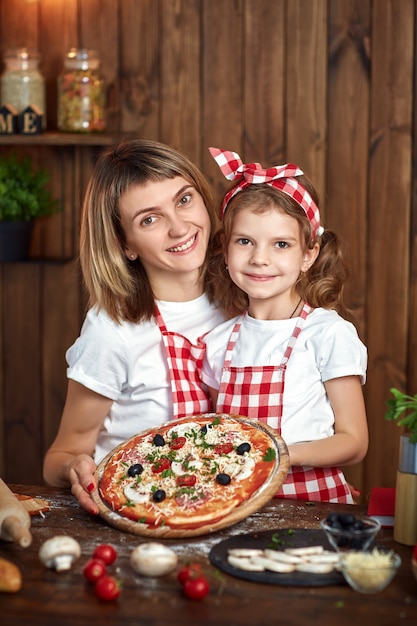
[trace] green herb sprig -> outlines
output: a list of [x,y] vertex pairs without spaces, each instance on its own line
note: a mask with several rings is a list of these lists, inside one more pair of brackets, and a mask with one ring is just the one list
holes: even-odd
[[269,447],[263,457],[263,460],[266,462],[271,462],[275,460],[276,458],[276,453],[274,449],[273,448]]
[[407,431],[410,435],[410,443],[417,443],[417,394],[413,396],[404,393],[395,388],[391,388],[390,391],[394,397],[388,400],[387,403],[388,409],[385,415],[385,419],[395,421],[399,427],[404,426]]

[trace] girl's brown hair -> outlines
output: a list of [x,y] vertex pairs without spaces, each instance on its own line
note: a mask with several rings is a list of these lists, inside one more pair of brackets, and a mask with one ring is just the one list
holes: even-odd
[[[305,249],[311,249],[317,241],[320,246],[319,255],[308,271],[300,275],[296,285],[298,295],[313,307],[320,307],[334,309],[344,316],[348,313],[343,301],[343,288],[348,276],[348,271],[343,256],[341,241],[334,231],[326,230],[312,242],[312,232],[310,223],[304,211],[293,198],[275,187],[263,183],[251,185],[234,196],[228,204],[224,215],[222,228],[217,231],[214,237],[213,250],[209,263],[209,275],[210,289],[226,316],[239,315],[248,308],[248,296],[233,282],[228,274],[224,258],[230,239],[234,217],[240,210],[249,209],[256,213],[277,209],[296,219],[299,225]],[[308,191],[319,207],[318,196],[312,184],[306,176],[298,176],[298,180]]]
[[[128,261],[125,255],[125,235],[121,226],[119,203],[120,198],[131,186],[144,184],[150,181],[159,181],[180,176],[189,182],[201,194],[210,218],[213,233],[219,225],[210,186],[201,172],[186,157],[169,146],[150,140],[130,140],[105,150],[99,155],[86,191],[82,211],[80,241],[80,257],[83,276],[89,296],[89,305],[104,309],[113,320],[136,322],[153,318],[155,306],[155,299],[145,270],[139,258],[134,262]],[[206,287],[206,266],[201,269]],[[209,238],[208,255],[212,245],[212,237]],[[208,286],[207,292],[211,301],[212,290]]]

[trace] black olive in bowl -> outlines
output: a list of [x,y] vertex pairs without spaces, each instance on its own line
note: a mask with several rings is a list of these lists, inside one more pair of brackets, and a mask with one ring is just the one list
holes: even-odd
[[368,549],[381,527],[378,521],[366,516],[358,516],[348,513],[331,513],[325,519],[321,520],[320,524],[333,548],[338,551],[355,550],[363,551]]

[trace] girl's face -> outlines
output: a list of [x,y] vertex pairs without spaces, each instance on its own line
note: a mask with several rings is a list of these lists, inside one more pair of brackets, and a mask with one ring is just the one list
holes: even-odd
[[198,277],[200,269],[204,262],[211,228],[210,219],[202,197],[188,181],[181,177],[156,181],[151,181],[143,185],[134,185],[121,196],[119,203],[122,227],[126,236],[125,253],[129,260],[140,258],[147,272],[148,277],[158,297],[165,297],[158,294],[158,285],[166,284],[166,278],[172,281],[175,275],[188,275]]
[[226,261],[231,279],[249,296],[249,312],[255,317],[277,319],[289,317],[294,307],[294,298],[298,298],[294,287],[301,272],[305,272],[314,263],[320,249],[317,243],[312,250],[307,249],[302,238],[301,228],[296,219],[288,215],[278,208],[272,208],[262,213],[255,213],[251,208],[241,208],[235,215],[227,248]]

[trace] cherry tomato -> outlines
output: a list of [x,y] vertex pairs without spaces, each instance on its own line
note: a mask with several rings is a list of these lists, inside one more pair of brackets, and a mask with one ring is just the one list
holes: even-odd
[[182,567],[179,571],[177,575],[177,580],[182,586],[188,580],[192,578],[196,578],[202,576],[201,567],[198,563],[192,563]]
[[233,449],[233,444],[229,442],[230,443],[219,444],[215,446],[214,451],[216,454],[220,455],[225,454],[229,454]]
[[196,481],[197,480],[195,475],[187,474],[183,474],[185,475],[178,476],[176,480],[176,484],[179,486],[191,486],[195,485]]
[[181,448],[185,445],[186,441],[186,438],[183,436],[179,436],[172,440],[172,441],[170,444],[170,448],[174,450],[177,450]]
[[108,544],[101,544],[94,549],[93,557],[102,560],[106,565],[110,565],[116,560],[117,556],[117,551],[112,545]]
[[158,460],[153,464],[152,468],[152,472],[155,473],[160,473],[165,470],[170,469],[171,465],[171,463],[169,459],[165,457]]
[[83,574],[86,579],[90,582],[96,583],[100,578],[106,574],[106,564],[102,560],[95,558],[91,558],[93,559],[88,560],[84,566],[83,570]]
[[209,593],[210,589],[207,579],[201,575],[196,578],[190,578],[186,580],[183,586],[183,590],[186,597],[193,600],[201,600]]
[[94,587],[96,595],[100,600],[105,601],[113,601],[119,597],[121,590],[118,582],[114,576],[105,575],[98,580]]

